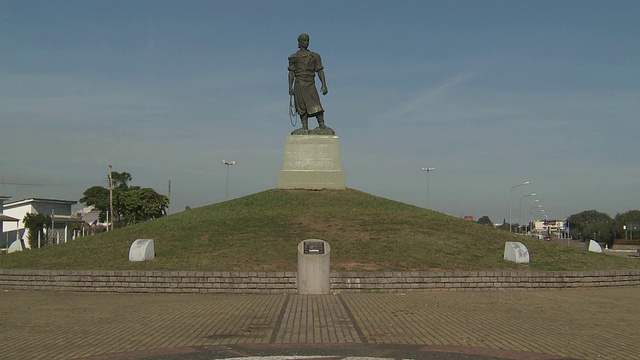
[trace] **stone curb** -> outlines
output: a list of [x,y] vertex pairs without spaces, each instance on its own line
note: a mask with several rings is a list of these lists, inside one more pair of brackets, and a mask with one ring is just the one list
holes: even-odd
[[[159,293],[297,293],[297,272],[231,272],[179,271],[115,270],[50,270],[0,269],[0,289],[9,290],[28,290],[94,292]],[[539,289],[621,287],[640,286],[640,269],[628,270],[575,271],[557,272],[513,271],[455,271],[433,272],[334,272],[330,274],[331,292],[398,292],[442,290],[491,291],[513,289]]]

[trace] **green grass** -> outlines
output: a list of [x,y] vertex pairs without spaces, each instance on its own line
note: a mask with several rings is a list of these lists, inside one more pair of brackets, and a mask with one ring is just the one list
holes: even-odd
[[[233,271],[295,271],[297,267],[297,244],[305,239],[323,239],[331,245],[331,270],[374,271],[505,270],[592,270],[640,268],[640,261],[584,251],[516,235],[421,208],[385,199],[351,189],[314,191],[294,190],[269,190],[234,200],[190,210],[152,221],[76,240],[67,244],[0,256],[0,268],[47,269],[114,269]],[[154,239],[156,258],[152,261],[132,263],[127,260],[131,243],[137,238]],[[529,265],[516,264],[502,260],[505,241],[521,241],[529,249],[531,260]]]

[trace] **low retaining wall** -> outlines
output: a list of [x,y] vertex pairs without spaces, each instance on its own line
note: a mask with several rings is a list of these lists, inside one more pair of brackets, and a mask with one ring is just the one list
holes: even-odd
[[[293,293],[297,291],[296,272],[228,272],[105,270],[80,271],[76,270],[34,270],[0,269],[0,290],[33,290],[87,292],[206,293]],[[606,271],[533,272],[529,271],[457,271],[433,272],[331,272],[331,291],[336,292],[400,292],[434,290],[461,290],[484,291],[513,289],[556,288],[577,288],[631,286],[640,286],[640,270],[614,270]]]

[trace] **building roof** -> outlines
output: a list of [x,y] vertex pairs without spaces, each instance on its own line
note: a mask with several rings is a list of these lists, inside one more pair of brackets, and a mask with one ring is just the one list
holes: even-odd
[[46,203],[53,204],[72,205],[77,204],[77,201],[67,200],[50,199],[40,198],[28,198],[30,199],[25,199],[4,203],[4,207],[13,207],[30,203]]
[[5,221],[14,221],[18,222],[20,220],[6,215],[0,214],[0,221],[4,222]]
[[53,221],[56,222],[75,223],[83,223],[85,222],[83,219],[71,216],[66,216],[57,215],[53,216]]

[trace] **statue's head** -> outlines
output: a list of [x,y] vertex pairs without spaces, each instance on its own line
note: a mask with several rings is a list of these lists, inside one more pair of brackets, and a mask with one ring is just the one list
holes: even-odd
[[307,48],[309,44],[309,35],[303,33],[298,36],[298,47],[301,48]]

